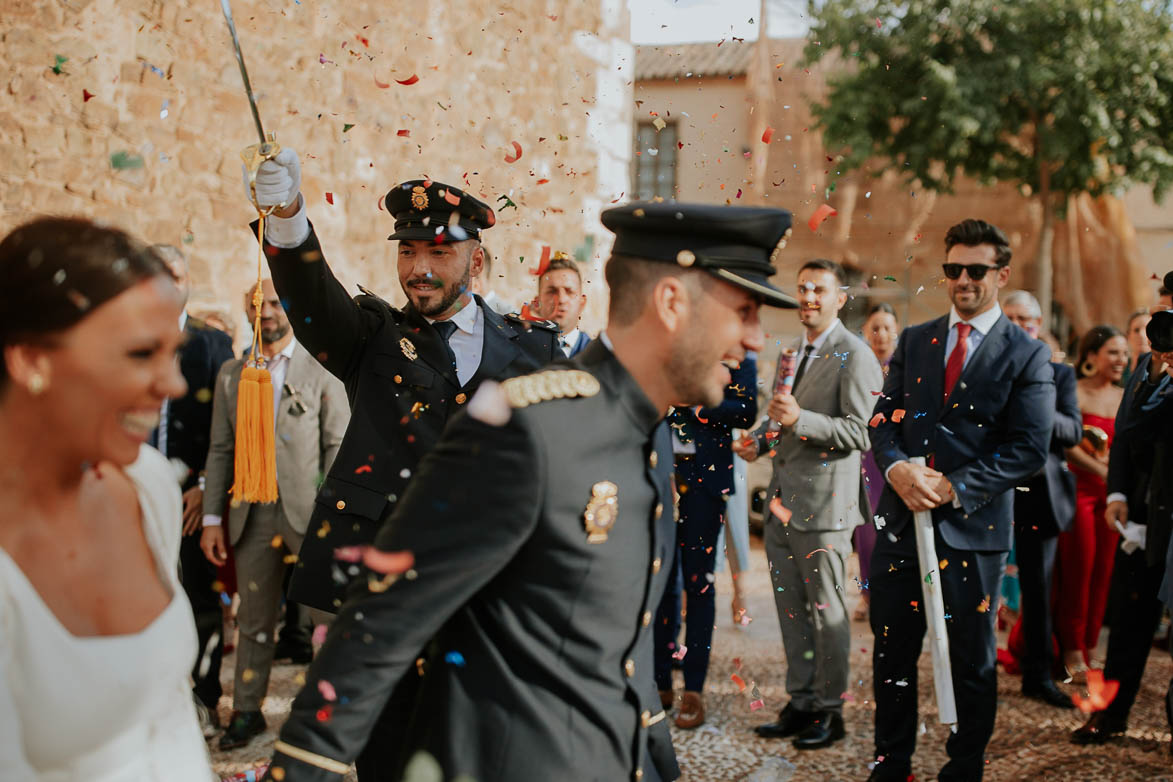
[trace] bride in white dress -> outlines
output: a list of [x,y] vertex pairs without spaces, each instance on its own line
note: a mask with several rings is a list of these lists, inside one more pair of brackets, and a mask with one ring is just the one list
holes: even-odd
[[176,575],[182,522],[179,491],[164,457],[143,444],[158,421],[162,401],[186,390],[174,356],[180,342],[180,297],[161,258],[119,231],[80,220],[42,218],[13,230],[0,245],[0,509],[0,778],[13,782],[208,782],[213,778],[190,692],[189,677],[197,651],[193,617]]

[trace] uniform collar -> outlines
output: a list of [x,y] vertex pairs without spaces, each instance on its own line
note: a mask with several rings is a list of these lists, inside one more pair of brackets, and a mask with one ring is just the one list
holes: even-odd
[[[480,310],[475,298],[471,298],[468,305],[464,307],[448,320],[455,324],[458,329],[469,334],[475,333],[475,327],[479,316]],[[424,316],[427,322],[434,325],[437,321],[434,319]]]
[[605,373],[611,382],[606,383],[619,397],[621,403],[631,419],[641,430],[650,434],[665,417],[664,411],[657,409],[632,376],[614,354],[612,343],[605,331],[600,333],[599,338],[591,342],[574,360],[582,362],[585,366],[597,365],[601,375]]
[[984,336],[988,335],[991,330],[1001,316],[1002,312],[997,302],[994,307],[968,321],[961,317],[955,307],[951,308],[948,325],[950,331],[958,322],[964,322],[971,326]]

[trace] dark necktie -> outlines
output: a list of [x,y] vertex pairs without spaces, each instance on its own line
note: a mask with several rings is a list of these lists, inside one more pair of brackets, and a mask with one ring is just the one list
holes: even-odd
[[457,364],[455,355],[449,343],[450,338],[457,329],[456,324],[450,320],[438,321],[433,324],[435,328],[442,338],[454,372],[457,372]]
[[792,395],[796,393],[799,383],[803,377],[808,364],[814,349],[813,345],[808,344],[804,346],[804,352],[803,357],[795,374],[795,377],[791,392]]
[[964,367],[967,350],[967,341],[972,325],[962,322],[957,322],[957,341],[947,360],[945,375],[945,400],[949,397],[961,374]]

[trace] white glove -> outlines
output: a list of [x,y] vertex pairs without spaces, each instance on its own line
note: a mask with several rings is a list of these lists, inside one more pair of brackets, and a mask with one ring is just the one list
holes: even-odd
[[[255,179],[256,204],[263,208],[276,205],[288,205],[295,202],[300,191],[301,177],[300,163],[296,151],[286,146],[273,159],[264,161],[260,166]],[[252,202],[247,168],[242,163],[242,169],[246,198]]]

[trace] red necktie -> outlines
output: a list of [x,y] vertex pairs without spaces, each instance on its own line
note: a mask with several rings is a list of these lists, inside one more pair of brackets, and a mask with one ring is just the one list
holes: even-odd
[[945,399],[948,399],[962,372],[967,352],[967,339],[972,328],[970,324],[960,322],[956,325],[958,338],[953,350],[949,356],[945,371]]

